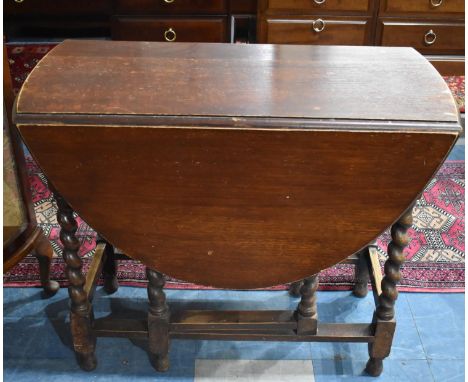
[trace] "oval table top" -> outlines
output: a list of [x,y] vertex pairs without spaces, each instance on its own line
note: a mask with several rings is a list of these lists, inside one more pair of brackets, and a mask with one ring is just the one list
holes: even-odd
[[461,130],[456,105],[444,81],[427,61],[413,49],[373,47],[332,47],[84,41],[67,41],[52,50],[34,69],[17,98],[15,117],[21,135],[51,183],[81,217],[111,243],[148,266],[179,279],[210,286],[241,289],[265,287],[302,279],[337,263],[369,244],[401,215],[424,188],[443,161]]

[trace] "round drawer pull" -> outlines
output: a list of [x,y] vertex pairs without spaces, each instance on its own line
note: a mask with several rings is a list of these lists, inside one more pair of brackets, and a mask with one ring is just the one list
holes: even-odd
[[169,4],[174,2],[176,0],[164,0],[164,2]]
[[314,20],[312,26],[314,31],[318,33],[323,31],[325,27],[325,21],[321,19]]
[[436,42],[437,36],[435,32],[431,29],[424,35],[424,40],[425,44],[429,46],[434,44]]
[[13,0],[17,3],[21,3],[25,0]]
[[177,36],[175,31],[171,28],[168,28],[164,33],[164,37],[166,41],[171,42],[175,41]]
[[323,4],[323,2],[324,4],[326,0],[314,0],[315,3],[319,5]]
[[442,6],[443,0],[430,0],[430,2],[433,8],[434,7],[439,7],[441,4]]

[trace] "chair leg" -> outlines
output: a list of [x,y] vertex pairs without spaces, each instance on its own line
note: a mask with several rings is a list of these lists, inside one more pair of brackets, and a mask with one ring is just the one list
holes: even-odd
[[358,264],[356,264],[356,277],[355,284],[353,290],[353,294],[357,297],[361,298],[365,297],[368,293],[368,285],[370,278],[368,264],[367,260],[368,254],[369,249],[367,247],[358,254],[359,259]]
[[387,357],[390,353],[396,324],[394,319],[395,313],[394,307],[398,294],[396,286],[401,277],[400,268],[405,259],[404,248],[409,244],[409,238],[406,231],[412,226],[412,214],[413,206],[411,206],[391,228],[391,235],[392,239],[388,246],[388,259],[385,264],[384,271],[384,277],[381,284],[382,293],[379,298],[373,321],[376,325],[375,338],[374,342],[369,344],[369,354],[370,358],[366,366],[366,372],[372,376],[377,376],[381,374],[383,370],[383,359]]
[[96,338],[92,329],[93,313],[92,306],[88,298],[88,295],[84,288],[86,279],[82,272],[82,261],[78,254],[80,243],[76,237],[77,223],[73,215],[73,211],[61,196],[56,193],[55,197],[58,207],[57,219],[61,227],[60,234],[60,239],[64,247],[63,252],[63,257],[66,264],[66,274],[70,284],[68,290],[71,302],[70,323],[73,342],[75,352],[79,365],[83,370],[88,371],[94,370],[98,364],[95,355]]
[[147,288],[150,305],[148,315],[148,327],[149,347],[150,359],[151,363],[156,370],[160,372],[168,371],[169,367],[169,321],[170,313],[169,308],[166,302],[166,297],[163,288],[165,283],[164,276],[160,273],[149,268],[146,269],[148,281],[148,288]]
[[52,257],[54,252],[50,243],[42,232],[39,235],[35,245],[34,254],[38,260],[39,264],[40,277],[41,283],[45,293],[49,296],[55,295],[59,289],[59,283],[56,281],[50,279],[50,266]]

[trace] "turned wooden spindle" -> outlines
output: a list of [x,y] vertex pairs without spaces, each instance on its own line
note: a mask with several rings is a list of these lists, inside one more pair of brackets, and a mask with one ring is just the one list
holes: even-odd
[[60,287],[58,282],[50,279],[50,267],[54,252],[52,247],[48,239],[42,233],[39,237],[34,251],[39,263],[40,275],[41,284],[44,289],[45,293],[50,296],[56,294]]
[[390,354],[395,328],[395,322],[394,318],[395,314],[394,306],[398,296],[398,292],[396,286],[401,277],[400,268],[405,260],[404,249],[409,244],[409,239],[407,232],[412,224],[412,216],[413,206],[411,206],[391,228],[391,235],[392,239],[388,246],[388,259],[385,264],[384,269],[384,277],[381,284],[382,293],[379,297],[378,303],[373,320],[375,324],[375,341],[369,344],[369,353],[370,357],[366,365],[366,372],[372,376],[379,376],[383,370],[383,360]]
[[151,363],[156,370],[161,372],[169,370],[169,319],[170,315],[169,308],[166,302],[166,297],[163,288],[165,284],[165,279],[162,274],[147,267],[146,272],[148,280],[148,285],[147,289],[149,301],[148,322],[149,350]]
[[57,219],[61,228],[60,233],[60,239],[63,245],[63,258],[66,264],[65,272],[69,281],[69,286],[68,291],[71,303],[70,321],[74,347],[80,367],[87,371],[95,369],[97,362],[94,353],[96,340],[92,330],[92,321],[93,317],[92,308],[87,295],[84,289],[86,279],[82,272],[82,262],[78,254],[80,243],[76,237],[77,223],[73,215],[73,211],[63,198],[59,195],[55,193],[55,197],[58,208]]
[[379,319],[388,321],[394,318],[394,306],[398,296],[396,285],[401,279],[400,267],[404,263],[405,259],[404,248],[409,244],[409,239],[407,232],[412,224],[412,208],[411,206],[391,228],[391,235],[392,239],[388,246],[388,259],[385,263],[384,270],[385,275],[381,283],[382,291],[376,312]]
[[300,301],[296,312],[298,323],[297,334],[316,334],[317,330],[317,303],[316,292],[318,288],[318,275],[315,275],[305,279],[300,289],[301,300]]

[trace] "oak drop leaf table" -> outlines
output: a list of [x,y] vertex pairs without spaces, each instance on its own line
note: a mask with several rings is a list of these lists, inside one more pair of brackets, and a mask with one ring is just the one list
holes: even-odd
[[[147,337],[150,359],[158,371],[168,370],[169,338],[293,341],[347,341],[368,343],[370,358],[366,369],[372,376],[382,373],[382,360],[389,355],[395,326],[394,308],[404,249],[409,240],[406,232],[412,223],[411,206],[445,158],[461,130],[457,108],[448,87],[434,68],[411,48],[203,44],[90,41],[65,41],[50,52],[33,70],[17,98],[14,117],[23,138],[55,190],[71,300],[71,332],[80,367],[89,371],[96,366],[95,343],[98,336]],[[163,289],[164,274],[194,283],[223,288],[248,289],[302,281],[299,291],[301,298],[296,311],[184,311],[171,314]],[[319,323],[316,303],[317,273],[353,255],[359,272],[355,295],[365,295],[370,279],[377,305],[371,324]],[[103,272],[106,292],[116,291],[114,246],[147,265],[149,308],[147,320],[93,319],[92,298],[98,276]],[[83,275],[73,210],[82,216],[101,235],[90,271]],[[383,276],[375,253],[369,244],[390,225],[392,237]]]

